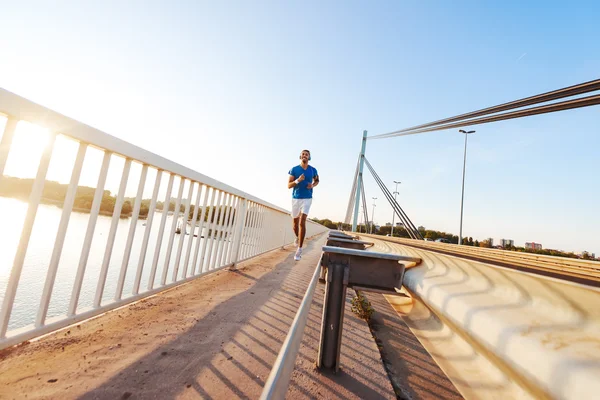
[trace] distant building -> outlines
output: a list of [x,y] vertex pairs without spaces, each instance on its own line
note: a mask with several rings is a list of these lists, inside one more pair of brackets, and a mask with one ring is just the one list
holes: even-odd
[[526,242],[525,244],[525,248],[527,249],[536,250],[542,250],[542,244],[533,242]]
[[493,248],[493,238],[488,238],[487,240],[491,248],[492,246]]
[[583,251],[580,253],[576,253],[577,256],[581,258],[588,258],[595,259],[595,253],[591,253],[587,251]]
[[514,241],[511,239],[501,239],[500,243],[501,247],[514,247]]
[[389,222],[388,223],[387,222],[385,226],[387,227],[390,226],[391,228],[392,224]]
[[398,227],[402,227],[405,225],[401,222],[396,222],[395,226]]

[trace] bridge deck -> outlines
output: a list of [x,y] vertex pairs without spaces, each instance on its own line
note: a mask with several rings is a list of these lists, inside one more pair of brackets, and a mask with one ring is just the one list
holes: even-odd
[[[274,251],[241,265],[237,272],[222,271],[68,329],[63,330],[37,341],[0,353],[0,398],[102,398],[258,398],[304,293],[318,259],[325,237],[308,241],[302,261],[294,263],[292,249]],[[334,377],[314,371],[322,308],[323,286],[319,284],[287,397],[300,398],[396,398],[382,363],[379,351],[366,323],[352,314],[347,300],[341,362],[344,371]]]

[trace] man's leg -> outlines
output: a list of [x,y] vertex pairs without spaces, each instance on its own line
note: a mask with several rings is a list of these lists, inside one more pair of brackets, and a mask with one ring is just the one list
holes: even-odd
[[292,220],[292,225],[293,231],[295,235],[294,246],[298,247],[299,238],[298,240],[299,230],[299,222],[301,214],[301,204],[299,200],[297,199],[292,199],[292,210],[291,214]]
[[297,239],[299,236],[299,224],[300,216],[297,216],[299,217],[293,218],[293,230],[296,237]]
[[306,222],[307,214],[302,214],[300,219],[299,238],[299,248],[302,248],[304,242],[306,230]]

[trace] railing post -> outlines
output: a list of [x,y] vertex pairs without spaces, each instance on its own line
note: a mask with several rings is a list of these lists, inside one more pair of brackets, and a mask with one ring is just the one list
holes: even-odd
[[175,177],[175,175],[171,172],[169,179],[164,203],[163,203],[161,220],[156,243],[154,247],[155,249],[150,275],[148,279],[148,284],[147,286],[148,290],[152,290],[154,287],[155,278],[161,250],[165,227],[171,200],[172,189]]
[[63,248],[69,222],[71,214],[86,153],[88,145],[80,142],[74,169],[73,167],[71,178],[63,205],[63,209],[55,241],[54,247],[46,275],[46,279],[35,323],[35,327],[44,326],[47,315],[49,305]]
[[226,245],[226,236],[228,229],[230,215],[231,209],[233,205],[234,200],[234,196],[230,194],[226,203],[224,214],[224,218],[222,222],[215,251],[215,260],[213,263],[214,268],[217,268],[221,266],[221,264]]
[[132,162],[132,159],[126,158],[121,176],[121,180],[113,211],[110,229],[108,234],[106,246],[104,251],[104,255],[93,304],[93,308],[98,308],[101,306],[102,300],[113,248],[118,226],[123,204],[124,204],[124,198]]
[[234,196],[229,212],[227,224],[227,228],[225,232],[225,236],[221,258],[219,261],[219,265],[225,265],[229,263],[229,253],[230,255],[232,237],[231,236],[233,228],[235,216],[237,213],[239,218],[239,213],[237,212],[239,208],[239,197]]
[[3,135],[0,144],[0,180],[3,178],[4,168],[6,164],[12,143],[12,141],[16,128],[18,122],[17,118],[9,117],[6,122]]
[[234,269],[239,257],[239,255],[243,233],[245,226],[245,222],[247,210],[248,199],[243,199],[239,216],[236,221],[235,232],[233,240],[234,245],[232,253],[232,260],[233,264],[230,269]]
[[104,192],[105,185],[112,154],[110,151],[105,151],[100,170],[100,174],[97,183],[87,228],[83,244],[71,297],[70,303],[67,315],[72,316],[76,314],[79,298],[89,256],[92,242]]
[[[180,209],[183,192],[186,180],[187,179],[182,176],[181,175],[179,183],[178,195],[175,206],[170,230],[169,231],[169,239],[166,251],[166,254],[161,279],[161,284],[162,286],[166,285],[168,270],[170,264],[172,252],[173,245],[175,237],[175,233],[180,213]],[[167,214],[171,204],[167,204]],[[192,184],[191,180],[189,184]]]
[[137,269],[132,292],[133,295],[138,295],[140,286],[142,274],[146,258],[148,244],[149,240],[155,212],[158,195],[162,178],[162,170],[158,169],[156,172],[156,176],[150,205],[146,221],[146,227],[142,241],[142,245],[139,257]]
[[48,169],[53,151],[56,138],[56,134],[52,133],[41,157],[36,177],[31,190],[27,211],[23,225],[19,242],[14,259],[2,305],[0,312],[0,340],[5,337],[8,327],[20,278],[24,263],[27,250],[39,204],[41,199]]
[[[195,183],[190,180],[189,188],[185,203],[184,214],[182,218],[182,223],[179,240],[177,248],[176,257],[174,267],[172,273],[172,281],[176,282],[182,255],[183,245],[186,237],[187,227],[187,222],[189,218],[189,213],[191,205]],[[194,232],[192,228],[190,235],[190,243],[193,238]]]
[[135,201],[134,206],[130,220],[128,235],[126,240],[125,251],[123,257],[116,290],[114,298],[115,302],[121,300],[122,296],[128,267],[132,249],[140,211],[143,193],[146,181],[148,169],[148,164],[144,164],[142,169]]
[[219,191],[217,198],[217,202],[215,207],[215,211],[210,228],[211,232],[209,236],[210,236],[210,242],[208,243],[208,247],[206,257],[206,270],[208,271],[212,270],[211,265],[213,257],[213,250],[216,238],[216,234],[218,226],[222,213],[223,209],[222,209],[224,202],[227,195],[224,191]]
[[[202,262],[201,260],[199,265],[197,264],[200,247],[201,242],[205,244],[206,242],[206,238],[203,239],[202,235],[205,224],[206,211],[208,203],[209,193],[210,187],[205,185],[204,202],[203,200],[202,210],[200,214],[199,220],[200,222],[198,232],[198,239],[196,245],[192,262],[192,275],[201,274]],[[214,193],[214,187],[211,192]],[[199,270],[196,272],[197,268]]]
[[206,251],[208,247],[209,237],[210,239],[211,226],[215,213],[216,205],[215,200],[217,189],[213,188],[211,196],[210,204],[210,208],[209,212],[207,216],[206,227],[207,228],[202,247],[202,249],[199,261],[199,273],[204,273],[206,268],[205,267],[205,261]]
[[262,250],[266,234],[264,228],[267,216],[266,212],[266,208],[260,204],[259,209],[259,223],[258,227],[259,229],[257,234],[256,245],[256,251],[255,255],[262,253]]
[[250,202],[247,206],[247,212],[246,210],[248,220],[245,225],[244,233],[243,238],[243,245],[240,257],[243,259],[248,257],[251,255],[252,245],[254,237],[254,227],[256,219],[256,203]]
[[[188,274],[188,268],[192,250],[193,239],[195,234],[197,221],[199,210],[200,199],[202,194],[203,186],[201,183],[198,183],[198,187],[196,199],[194,206],[194,211],[193,211],[191,227],[190,236],[187,246],[186,256],[185,257],[182,278],[187,278]],[[198,235],[197,243],[199,243],[201,236],[201,231]],[[191,276],[194,272],[192,267],[192,269]]]

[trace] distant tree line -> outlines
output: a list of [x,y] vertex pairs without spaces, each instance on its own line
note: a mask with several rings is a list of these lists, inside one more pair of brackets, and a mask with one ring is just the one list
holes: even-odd
[[[32,190],[34,179],[24,179],[12,177],[4,177],[0,182],[0,196],[11,197],[27,200]],[[55,181],[45,181],[42,197],[42,202],[62,206],[64,202],[69,185],[59,183]],[[78,186],[74,202],[74,210],[79,211],[90,211],[92,207],[96,188],[84,186]],[[104,190],[100,206],[100,212],[103,214],[112,215],[116,202],[116,196],[113,196],[109,190]],[[218,219],[220,215],[220,210],[223,212],[227,211],[228,206],[212,207],[208,206],[203,218],[207,222],[213,208],[214,208],[210,222]],[[121,216],[130,216],[133,210],[135,198],[125,198],[121,210]],[[151,199],[143,199],[141,202],[139,216],[143,218],[148,216],[151,202]],[[157,201],[156,206],[156,211],[163,211],[165,202]],[[170,200],[168,211],[174,212],[176,204],[175,200]],[[181,213],[185,212],[185,205],[186,199],[182,199],[179,209]],[[192,219],[195,207],[191,204],[188,219]],[[232,206],[230,210],[230,218],[235,218],[235,210]],[[198,211],[197,221],[199,220],[202,213],[201,207]]]
[[[488,239],[480,241],[471,237],[466,237],[461,240],[463,245],[488,248],[501,248],[507,250],[545,255],[574,258],[592,259],[588,253],[585,253],[580,257],[572,252],[563,252],[558,250],[546,249],[535,250],[522,247],[508,246],[503,247],[499,246],[493,246]],[[458,236],[446,232],[426,229],[425,227],[419,225],[418,230],[423,238],[435,241],[439,239],[445,239],[454,244],[458,244],[459,239]],[[339,222],[334,222],[329,219],[324,219],[312,218],[313,221],[322,225],[330,229],[338,229],[348,231],[352,231],[352,225]],[[404,227],[394,227],[393,237],[411,238]],[[385,236],[391,234],[391,226],[380,226],[378,229],[374,227],[374,234]],[[357,232],[368,232],[371,227],[361,224],[357,226]]]
[[[31,192],[34,181],[33,179],[23,179],[12,177],[4,177],[0,183],[0,195],[27,200]],[[62,206],[66,196],[68,185],[46,180],[44,185],[41,202]],[[75,197],[73,206],[75,211],[90,211],[92,206],[95,192],[95,188],[84,186],[78,186]],[[116,196],[111,196],[110,190],[105,190],[102,197],[100,207],[100,213],[105,214],[112,214],[116,203]],[[131,201],[126,200],[122,207],[121,216],[127,216],[131,214],[132,208]]]
[[[211,215],[210,223],[221,220],[224,223],[228,222],[225,219],[227,210],[229,209],[229,215],[228,220],[235,219],[235,207],[222,206],[216,207],[207,206],[204,215],[204,221],[208,222],[209,215]],[[191,204],[188,216],[188,220],[192,220],[195,207]],[[202,211],[202,207],[199,207],[198,212],[196,219],[199,222],[201,217]],[[223,214],[222,219],[219,215]],[[212,210],[212,215],[210,214]]]
[[311,220],[324,226],[330,229],[332,229],[351,230],[351,226],[350,225],[350,229],[343,228],[339,228],[338,225],[342,223],[335,223],[333,222],[329,219],[324,219],[320,220],[317,218],[312,218]]

